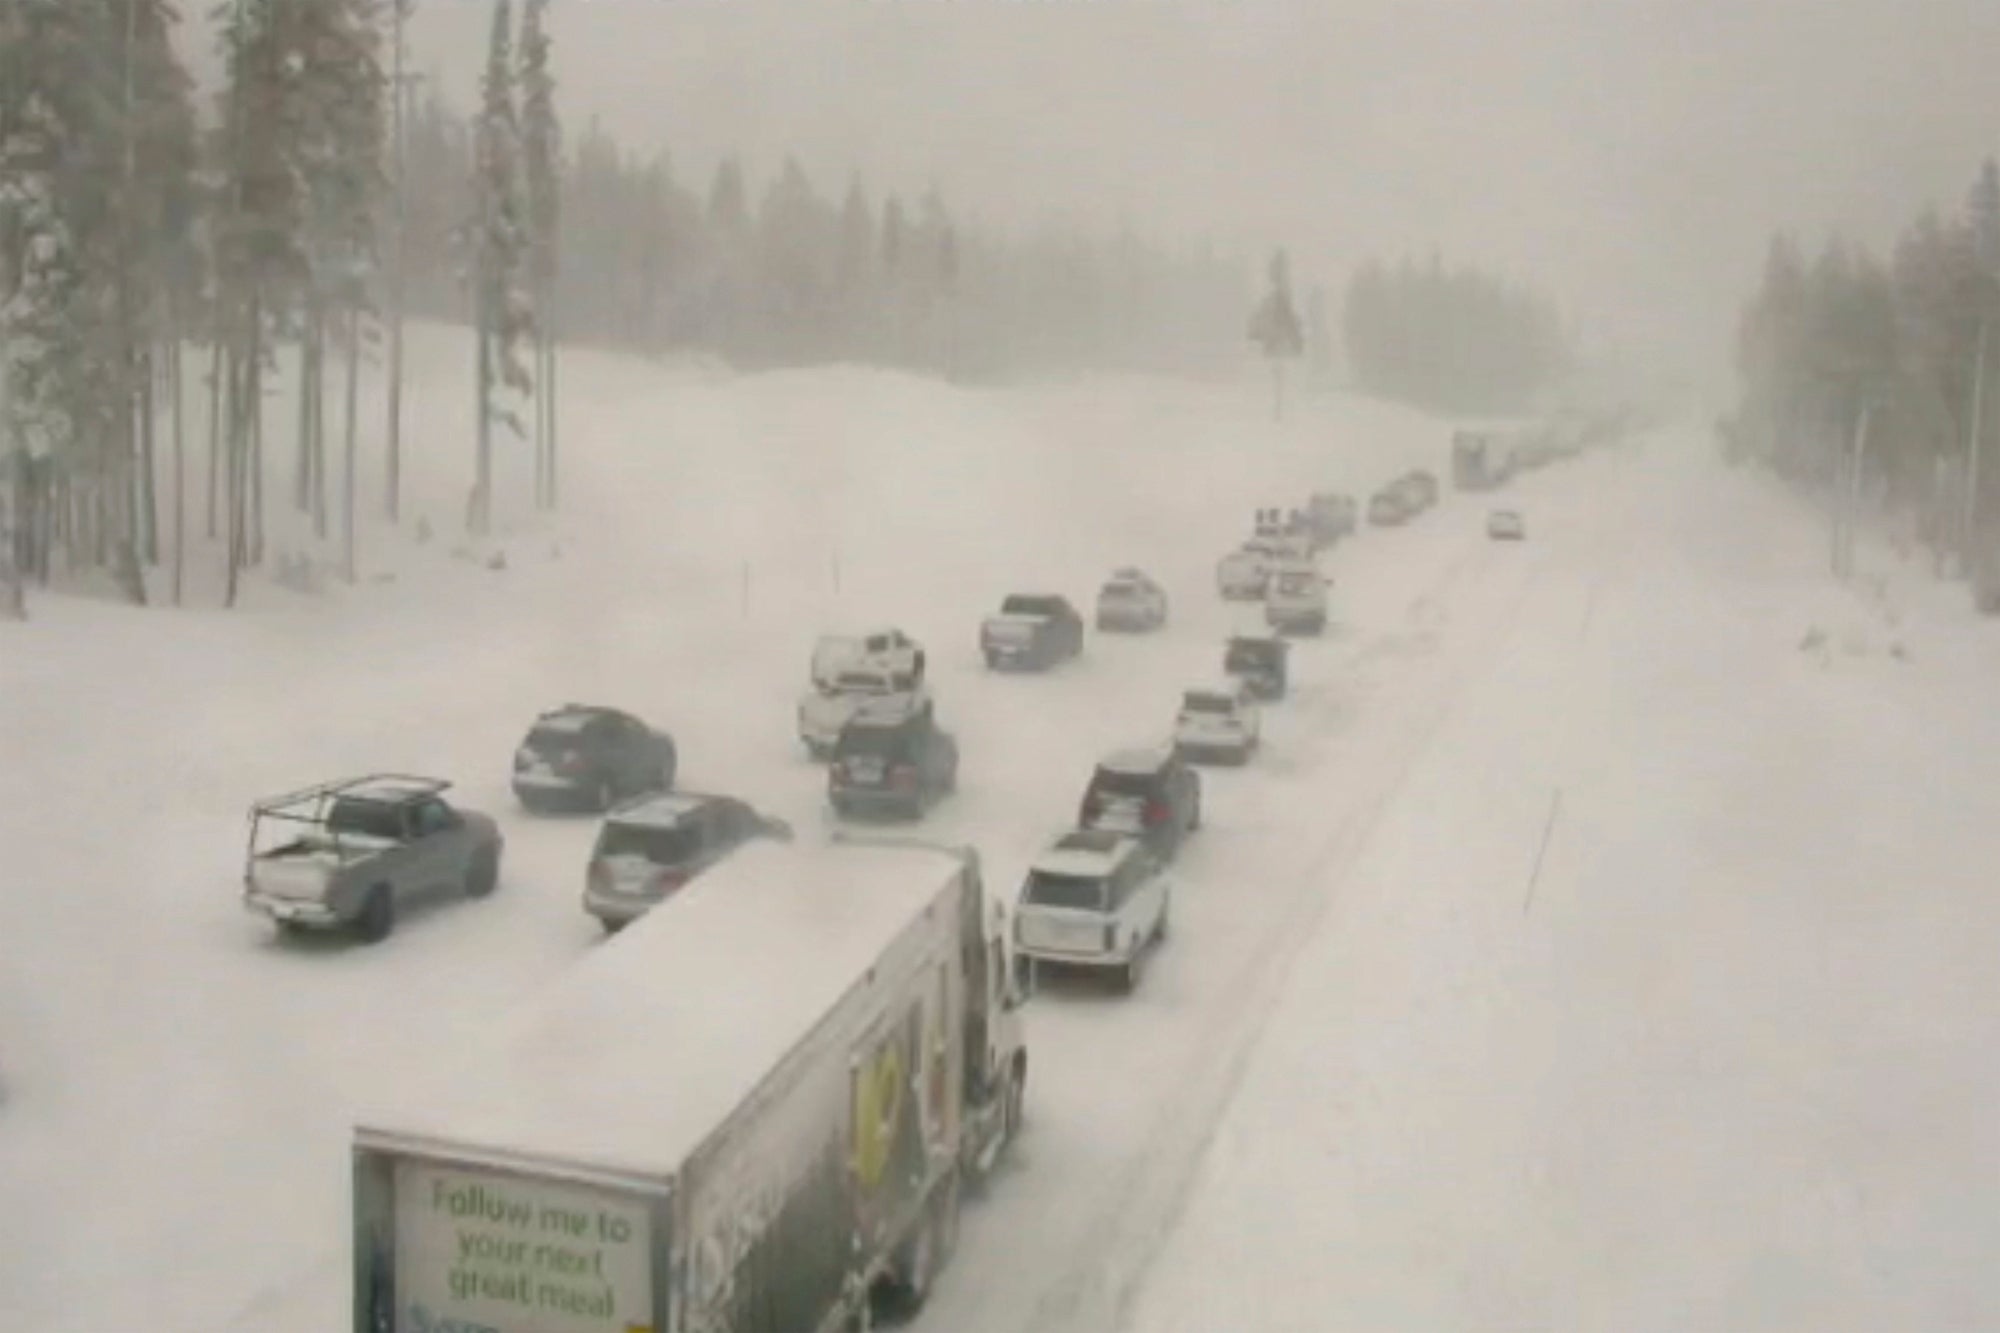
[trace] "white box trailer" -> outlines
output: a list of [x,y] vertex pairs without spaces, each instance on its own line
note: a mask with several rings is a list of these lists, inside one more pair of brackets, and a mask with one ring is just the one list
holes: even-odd
[[354,1333],[806,1333],[845,1325],[885,1291],[919,1305],[954,1241],[961,1189],[989,1173],[1018,1124],[1026,1072],[1005,909],[985,896],[977,854],[900,840],[844,838],[824,848],[763,844],[744,849],[596,951],[492,1041],[362,1119],[354,1140]]

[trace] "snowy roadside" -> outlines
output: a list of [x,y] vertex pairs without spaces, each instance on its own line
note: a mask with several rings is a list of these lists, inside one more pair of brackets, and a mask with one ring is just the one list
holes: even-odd
[[1651,495],[1565,596],[1551,589],[1440,738],[1431,762],[1389,813],[1301,964],[1209,1152],[1187,1210],[1124,1326],[1138,1333],[1300,1333],[1332,1327],[1610,1329],[1976,1327],[2000,1319],[2000,1289],[1984,1263],[2000,1211],[1989,1122],[2000,1079],[1986,1055],[2000,1036],[2000,990],[1985,959],[2000,913],[1982,869],[1992,861],[1990,796],[2000,775],[2000,720],[1960,667],[1989,635],[1968,616],[1922,624],[1924,652],[1816,656],[1798,651],[1798,621],[1870,613],[1827,579],[1823,529],[1741,477],[1654,449]]

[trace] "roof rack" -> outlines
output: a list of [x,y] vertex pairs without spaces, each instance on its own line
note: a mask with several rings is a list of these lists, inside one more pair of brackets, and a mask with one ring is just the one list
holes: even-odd
[[323,783],[255,801],[252,805],[253,816],[319,820],[318,811],[311,815],[302,814],[298,808],[312,803],[315,807],[340,796],[355,795],[357,799],[382,799],[386,804],[392,799],[387,796],[372,798],[359,795],[363,789],[372,786],[407,789],[396,794],[392,801],[398,804],[436,795],[454,785],[449,780],[395,772],[379,772]]

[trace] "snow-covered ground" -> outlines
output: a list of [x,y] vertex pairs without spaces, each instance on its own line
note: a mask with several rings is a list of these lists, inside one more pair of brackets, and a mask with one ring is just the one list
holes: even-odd
[[[1522,479],[1530,542],[1491,546],[1469,499],[1333,554],[1340,631],[1295,653],[1295,696],[1271,712],[1258,764],[1213,776],[1170,943],[1133,1000],[1052,989],[1030,1006],[1031,1124],[1006,1182],[977,1208],[924,1326],[956,1333],[1589,1323],[1785,1323],[1859,1311],[1904,1324],[1994,1314],[1962,1257],[1991,1235],[1993,1153],[1978,1138],[1995,999],[1969,961],[1992,922],[1974,888],[1986,731],[1972,685],[2000,651],[1942,605],[1900,628],[1819,576],[1820,537],[1781,494],[1709,466],[1666,438]],[[45,1332],[344,1328],[348,1107],[476,1031],[594,947],[578,898],[590,823],[520,818],[506,795],[506,759],[536,709],[570,698],[619,702],[676,733],[686,785],[734,790],[809,828],[820,821],[822,775],[798,753],[791,718],[813,635],[840,623],[896,622],[928,642],[943,716],[964,745],[963,786],[930,825],[982,846],[1002,884],[1069,818],[1096,754],[1164,731],[1179,687],[1214,672],[1235,613],[1214,600],[1210,569],[1259,504],[1295,502],[1319,485],[1363,491],[1412,461],[1443,469],[1446,426],[1374,403],[1308,398],[1278,427],[1254,379],[1237,391],[1131,379],[982,393],[851,367],[733,379],[578,353],[565,364],[566,509],[559,523],[512,522],[504,571],[368,527],[363,587],[311,598],[258,587],[244,612],[149,612],[43,597],[27,626],[0,626],[0,729],[17,761],[0,774],[0,1327]],[[510,843],[499,894],[411,920],[381,947],[281,947],[237,906],[244,808],[254,796],[366,767],[437,771],[502,818]],[[990,677],[978,668],[976,623],[1005,591],[1051,587],[1081,602],[1121,563],[1147,565],[1175,594],[1175,625],[1158,639],[1093,638],[1083,662],[1047,677]],[[463,341],[433,329],[415,342],[412,508],[449,532],[467,472]],[[1556,791],[1562,798],[1532,903],[1526,883]],[[520,458],[504,465],[510,513],[523,508]],[[1839,1305],[1783,1303],[1810,1287]]]
[[2000,717],[1991,700],[2000,636],[1915,570],[1875,550],[1859,594],[1829,583],[1825,526],[1771,486],[1656,445],[1596,540],[1561,543],[1498,651],[1455,699],[1424,760],[1354,865],[1320,879],[1328,917],[1299,960],[1201,1169],[1184,1217],[1117,1326],[1146,1333],[1299,1333],[1330,1328],[1847,1329],[1994,1327],[2000,1310],[1990,1256],[2000,1239],[1999,990],[1991,960],[2000,911],[1992,880]]

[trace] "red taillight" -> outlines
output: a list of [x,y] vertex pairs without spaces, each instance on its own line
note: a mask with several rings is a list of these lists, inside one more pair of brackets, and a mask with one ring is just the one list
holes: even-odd
[[593,861],[590,865],[588,873],[588,881],[593,890],[608,890],[611,884],[611,875],[608,867],[602,861]]
[[671,892],[685,886],[690,876],[686,869],[667,869],[659,872],[654,876],[653,887],[663,893]]
[[1156,799],[1147,801],[1144,811],[1144,820],[1149,825],[1162,824],[1168,822],[1170,815],[1169,808],[1165,802]]
[[896,765],[890,771],[890,779],[892,784],[898,787],[909,787],[914,785],[917,777],[917,771],[915,767],[910,765]]

